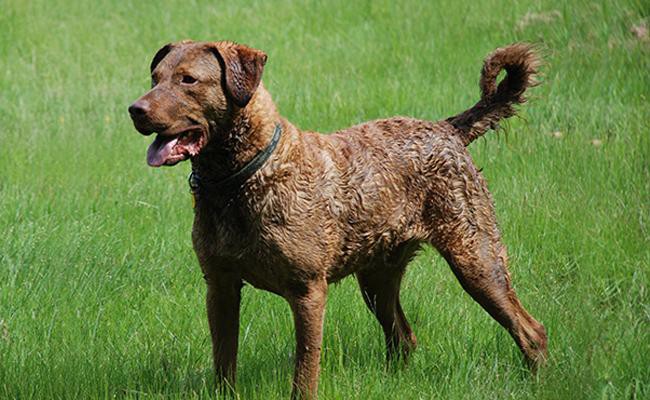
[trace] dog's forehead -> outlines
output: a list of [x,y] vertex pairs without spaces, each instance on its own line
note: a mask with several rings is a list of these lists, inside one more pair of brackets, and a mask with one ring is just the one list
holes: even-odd
[[204,42],[195,42],[183,41],[173,46],[171,50],[164,58],[157,67],[155,73],[172,73],[179,70],[195,70],[204,69],[210,72],[214,72],[219,70],[219,65],[216,59],[208,50],[208,43]]

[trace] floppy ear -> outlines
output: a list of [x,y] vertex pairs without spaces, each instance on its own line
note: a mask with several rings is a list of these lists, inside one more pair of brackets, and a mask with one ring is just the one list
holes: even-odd
[[224,72],[226,93],[234,102],[237,106],[242,107],[246,106],[250,100],[258,86],[261,80],[263,69],[267,59],[267,55],[263,52],[246,46],[230,42],[219,42],[211,44],[210,49],[219,61]]

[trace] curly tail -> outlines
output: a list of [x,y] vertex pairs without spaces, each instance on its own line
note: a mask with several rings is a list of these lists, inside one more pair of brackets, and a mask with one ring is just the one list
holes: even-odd
[[[525,102],[524,92],[528,88],[537,85],[536,75],[541,62],[530,44],[516,43],[506,47],[498,48],[485,59],[480,78],[481,99],[471,108],[458,115],[448,118],[447,121],[459,131],[465,147],[490,129],[496,129],[500,120],[513,116],[516,112],[514,106]],[[496,78],[503,68],[507,73],[506,77],[497,85]]]

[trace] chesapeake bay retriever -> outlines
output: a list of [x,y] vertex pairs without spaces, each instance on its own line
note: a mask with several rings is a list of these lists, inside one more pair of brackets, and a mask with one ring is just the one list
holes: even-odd
[[[525,102],[524,91],[534,83],[539,61],[529,44],[516,44],[496,50],[486,58],[480,78],[481,98],[473,107],[462,113],[436,123],[402,116],[368,122],[327,135],[300,130],[281,116],[260,79],[267,57],[264,52],[231,42],[182,42],[165,45],[155,55],[151,64],[152,89],[128,108],[136,128],[143,135],[157,134],[147,153],[148,164],[155,167],[191,160],[190,186],[195,199],[192,240],[207,286],[207,310],[218,382],[233,386],[235,379],[241,291],[243,281],[286,298],[294,315],[296,346],[292,398],[316,398],[323,324],[328,285],[352,274],[356,275],[364,301],[383,327],[388,357],[406,359],[417,343],[399,301],[400,284],[406,267],[421,243],[431,243],[447,261],[464,289],[497,321],[506,328],[533,368],[546,359],[547,339],[544,328],[523,308],[511,285],[506,253],[495,218],[493,204],[484,179],[473,163],[465,147],[503,119],[515,115],[515,105]],[[497,86],[497,74],[504,69],[508,73]]]

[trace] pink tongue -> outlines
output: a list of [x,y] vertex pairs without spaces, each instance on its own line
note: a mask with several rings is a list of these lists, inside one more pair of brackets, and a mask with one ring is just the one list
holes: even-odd
[[156,167],[163,165],[171,153],[172,150],[178,139],[178,137],[164,137],[158,134],[153,142],[149,147],[147,153],[147,161],[149,166]]

